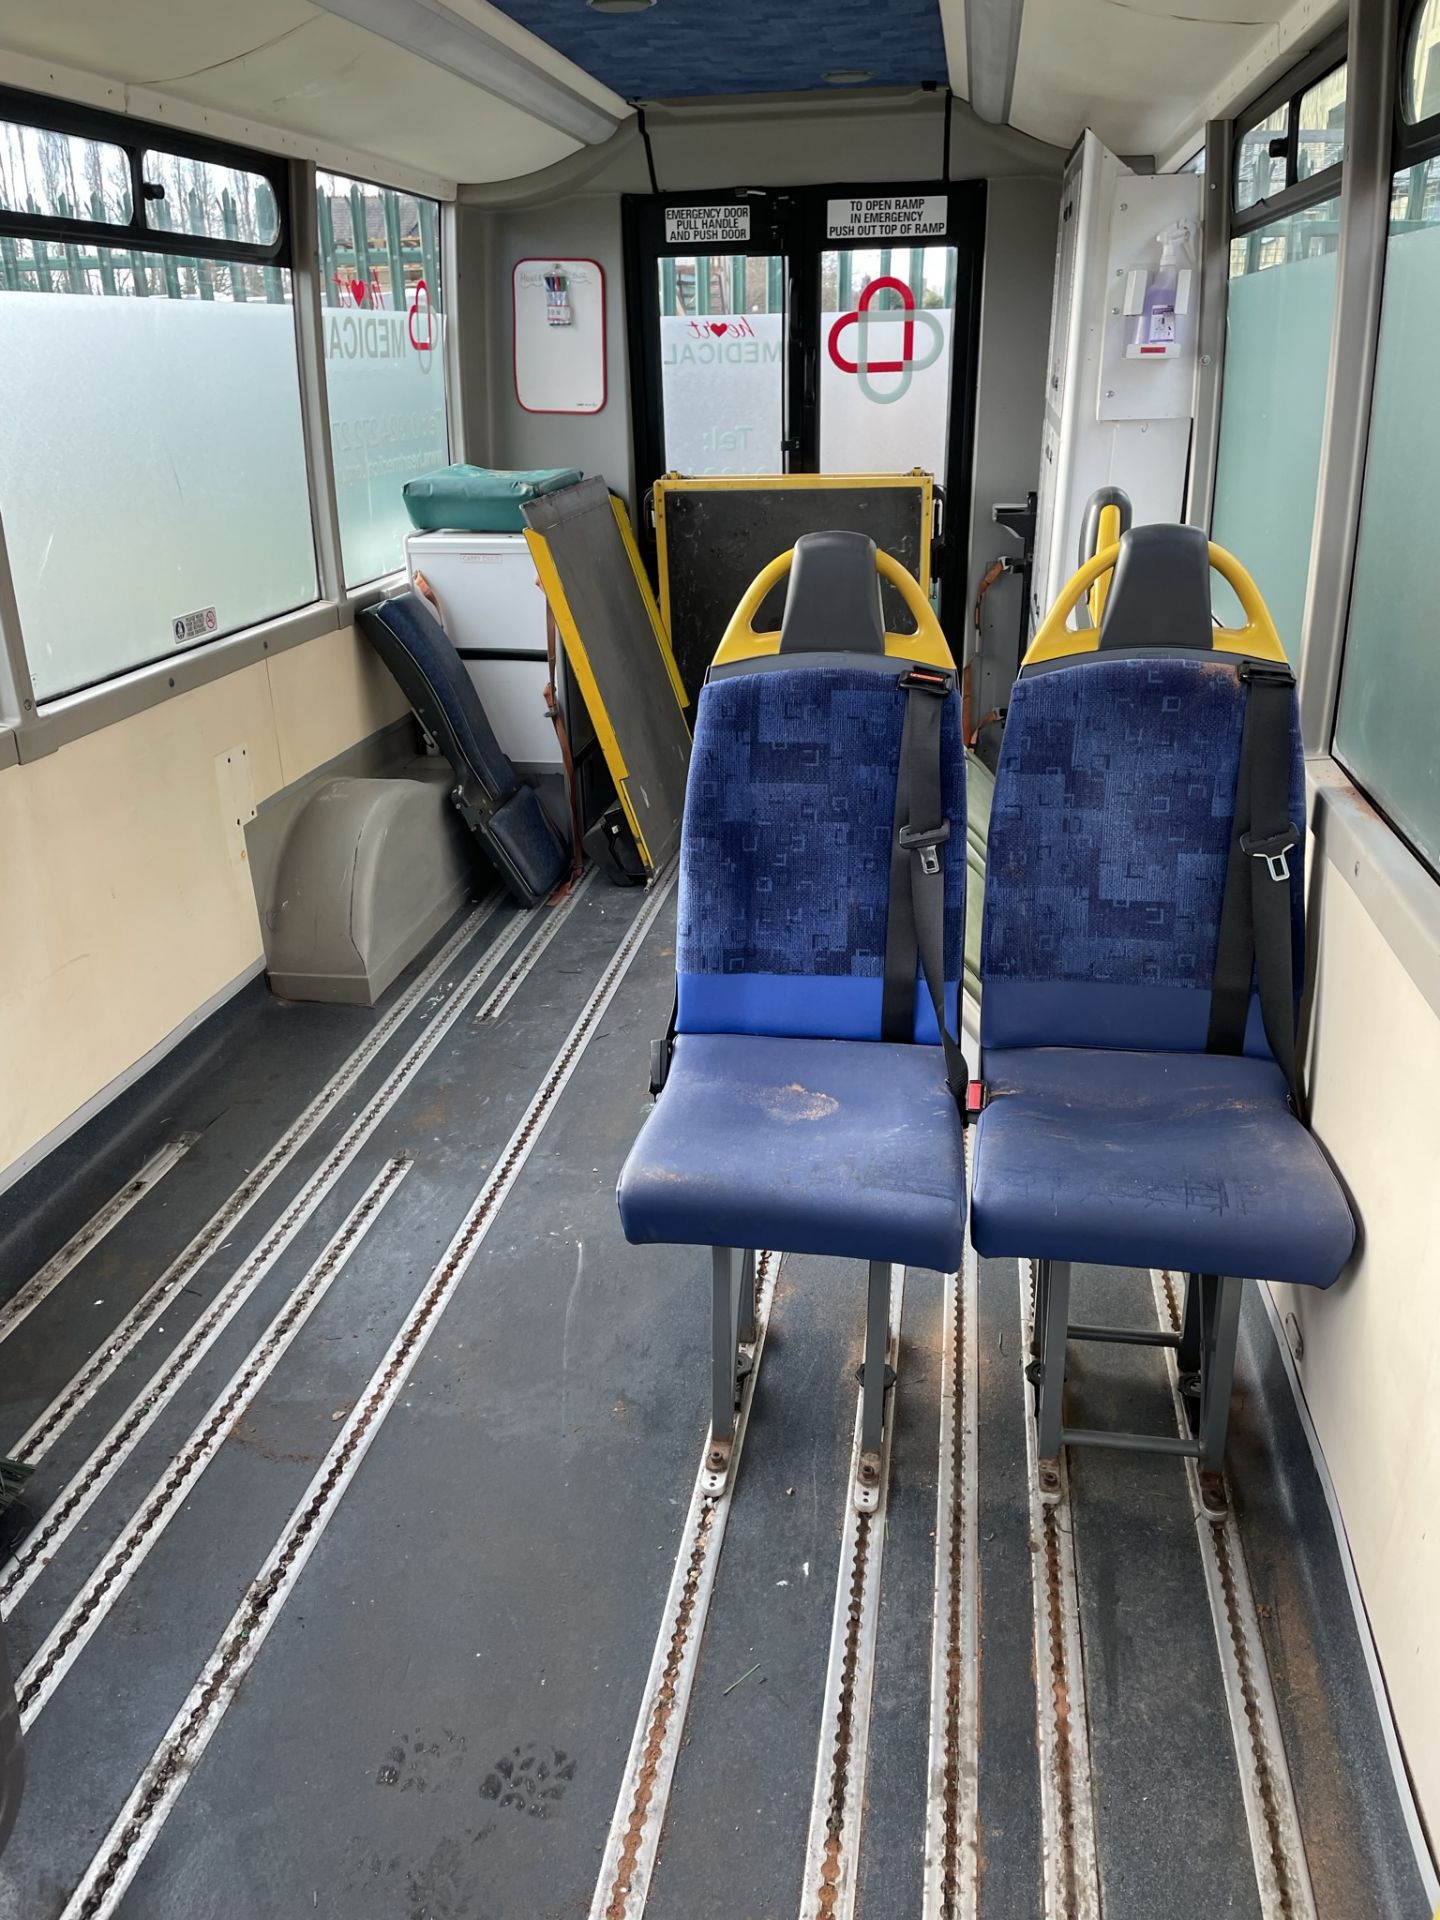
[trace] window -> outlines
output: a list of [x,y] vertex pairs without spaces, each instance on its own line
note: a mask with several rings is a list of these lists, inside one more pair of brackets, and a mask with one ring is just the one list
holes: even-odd
[[1440,115],[1440,0],[1425,0],[1416,17],[1402,71],[1402,110],[1405,118],[1411,125],[1428,121]]
[[692,475],[779,474],[782,470],[786,261],[783,254],[663,256],[657,264],[665,466]]
[[[1212,538],[1236,554],[1256,578],[1291,662],[1298,665],[1320,459],[1336,283],[1339,201],[1333,198],[1232,241],[1222,408]],[[1237,605],[1216,579],[1217,608],[1226,624],[1243,624]]]
[[268,180],[258,174],[197,157],[147,150],[142,157],[142,188],[147,226],[156,231],[180,233],[261,247],[273,246],[280,234],[280,209]]
[[1440,341],[1434,316],[1440,311],[1440,160],[1439,155],[1404,168],[1395,176],[1364,494],[1336,728],[1335,752],[1356,780],[1432,867],[1440,869],[1440,732],[1435,719],[1440,690],[1440,659],[1434,607],[1435,501],[1440,495]]
[[1233,207],[1237,215],[1293,193],[1305,183],[1338,168],[1344,157],[1347,69],[1342,61],[1312,81],[1313,65],[1291,95],[1275,105],[1273,92],[1261,105],[1271,108],[1239,131],[1235,142]]
[[[143,148],[144,129],[107,121],[42,102],[58,126],[12,118],[0,138],[6,173],[0,215],[0,358],[7,370],[5,435],[0,436],[0,501],[31,678],[42,703],[314,600],[317,592],[280,171],[259,157],[205,149],[167,135],[163,154]],[[151,227],[154,193],[137,209],[131,187],[138,180],[181,195],[187,225]]]
[[129,158],[122,147],[87,137],[0,120],[0,211],[39,217],[86,219],[105,224],[126,225],[132,219],[133,205]]
[[1290,110],[1287,102],[1239,136],[1236,144],[1235,207],[1244,209],[1281,191],[1286,183],[1286,162]]
[[1347,68],[1342,65],[1303,94],[1299,102],[1296,165],[1297,178],[1303,180],[1340,163],[1344,156]]
[[402,491],[405,480],[445,464],[448,457],[438,202],[330,174],[317,174],[317,212],[327,389],[345,582],[356,586],[402,566],[408,521]]
[[[1323,430],[1335,299],[1347,73],[1333,50],[1323,50],[1259,103],[1237,142],[1224,372],[1212,529],[1214,540],[1236,553],[1258,582],[1291,662],[1299,665]],[[1241,624],[1240,610],[1229,588],[1216,584],[1216,608],[1225,624]]]

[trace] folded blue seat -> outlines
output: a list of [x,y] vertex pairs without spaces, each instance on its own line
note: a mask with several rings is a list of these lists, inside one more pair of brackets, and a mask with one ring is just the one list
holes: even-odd
[[[1199,1407],[1195,1442],[1207,1502],[1217,1511],[1242,1278],[1329,1286],[1353,1251],[1354,1223],[1338,1179],[1305,1122],[1295,1054],[1295,1019],[1303,978],[1303,761],[1293,679],[1249,575],[1191,527],[1134,528],[1103,559],[1115,571],[1100,631],[1070,632],[1064,620],[1099,569],[1081,568],[1029,651],[1009,707],[991,814],[981,963],[983,1104],[973,1145],[971,1230],[980,1254],[1037,1261],[1037,1319],[1033,1359],[1043,1491],[1055,1493],[1063,1443],[1136,1440],[1065,1427],[1062,1416],[1070,1262],[1179,1270],[1190,1276],[1184,1331],[1151,1339],[1179,1348],[1182,1379]],[[1232,578],[1251,623],[1235,633],[1213,628],[1208,600],[1211,564]]]
[[[728,1462],[743,1311],[732,1304],[733,1248],[857,1256],[871,1263],[871,1324],[893,1262],[953,1270],[964,1243],[963,1062],[957,1042],[966,872],[964,765],[953,665],[933,616],[914,582],[860,535],[821,534],[797,542],[780,637],[753,635],[748,622],[777,575],[767,568],[742,604],[698,702],[682,833],[674,1031],[655,1072],[658,1100],[622,1172],[616,1197],[628,1239],[714,1247],[717,1295],[712,1439],[719,1485]],[[879,572],[912,589],[918,633],[886,636],[880,613]],[[864,1449],[879,1449],[885,1373],[881,1314],[881,1352],[867,1344]]]
[[522,783],[495,736],[475,688],[451,640],[416,591],[408,589],[360,610],[358,623],[394,677],[424,728],[449,762],[457,780],[451,798],[466,825],[476,835],[509,891],[525,906],[540,904],[560,883],[570,866],[570,854],[533,788]]

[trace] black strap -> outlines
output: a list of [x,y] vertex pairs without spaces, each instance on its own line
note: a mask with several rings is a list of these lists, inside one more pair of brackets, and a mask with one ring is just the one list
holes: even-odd
[[931,1000],[945,1058],[948,1083],[964,1115],[969,1074],[957,1039],[949,1032],[945,1000],[944,939],[945,905],[944,846],[951,836],[951,823],[943,813],[941,731],[945,702],[953,689],[953,676],[937,669],[913,668],[899,678],[907,698],[897,779],[880,1035],[887,1041],[913,1041],[917,961]]
[[1258,989],[1262,1019],[1269,1048],[1287,1080],[1295,1113],[1305,1118],[1297,1061],[1293,950],[1291,855],[1299,846],[1302,831],[1289,817],[1290,729],[1294,679],[1288,667],[1246,661],[1238,671],[1248,690],[1241,740],[1232,837],[1220,915],[1207,1047],[1212,1053],[1241,1054],[1253,985]]

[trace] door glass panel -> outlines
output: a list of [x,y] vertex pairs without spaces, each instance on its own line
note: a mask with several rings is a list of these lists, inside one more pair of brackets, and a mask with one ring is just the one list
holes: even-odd
[[781,255],[668,256],[658,261],[665,468],[692,476],[776,474],[783,471],[785,261]]
[[826,250],[821,257],[822,310],[819,361],[820,469],[829,472],[903,472],[918,467],[945,481],[957,253],[952,246],[903,247]]

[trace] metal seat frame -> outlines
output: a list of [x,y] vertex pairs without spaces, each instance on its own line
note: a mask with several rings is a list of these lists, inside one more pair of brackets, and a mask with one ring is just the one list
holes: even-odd
[[[1063,1446],[1096,1446],[1183,1456],[1197,1460],[1202,1503],[1207,1513],[1218,1519],[1228,1511],[1223,1478],[1223,1464],[1235,1369],[1243,1281],[1213,1274],[1188,1273],[1180,1332],[1074,1324],[1070,1323],[1071,1262],[1035,1261],[1035,1303],[1028,1378],[1034,1386],[1039,1481],[1042,1498],[1055,1501],[1062,1491],[1058,1457]],[[1181,1391],[1190,1414],[1192,1437],[1065,1426],[1064,1392],[1068,1344],[1074,1340],[1175,1350]]]

